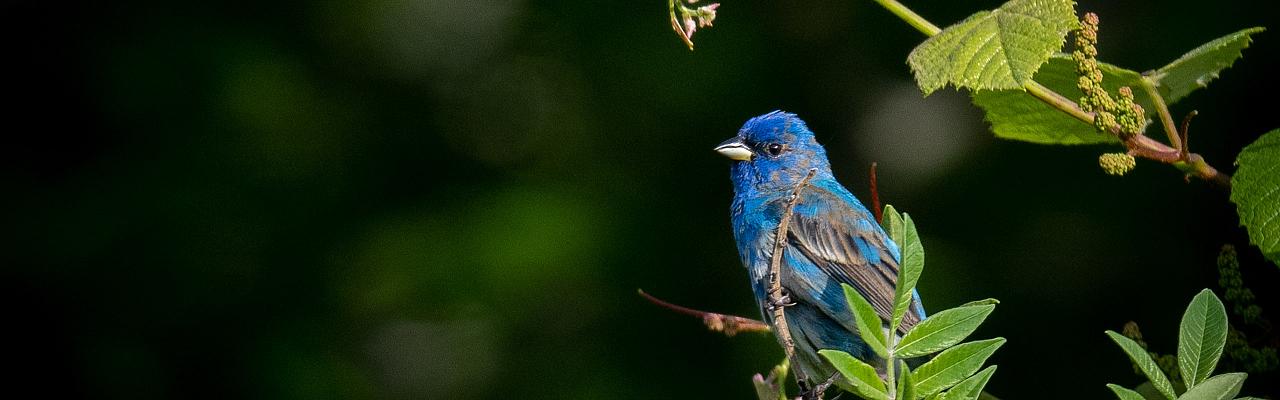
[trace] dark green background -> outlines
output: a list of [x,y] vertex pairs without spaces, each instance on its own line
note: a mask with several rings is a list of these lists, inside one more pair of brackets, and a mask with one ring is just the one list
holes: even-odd
[[[1124,179],[1103,175],[1095,160],[1107,147],[1053,147],[995,140],[965,94],[948,89],[923,99],[914,88],[904,58],[924,37],[870,1],[726,1],[714,28],[697,32],[698,52],[689,52],[669,29],[664,0],[592,2],[375,0],[198,4],[4,1],[0,7],[0,44],[4,50],[4,225],[8,232],[3,273],[9,391],[34,390],[46,397],[150,398],[752,398],[749,378],[782,358],[773,338],[755,333],[729,338],[706,332],[696,320],[653,307],[634,294],[638,287],[679,304],[755,317],[751,295],[729,231],[727,162],[709,150],[752,116],[780,108],[800,114],[827,146],[838,177],[865,200],[867,164],[879,161],[882,197],[918,220],[929,259],[920,289],[931,310],[991,296],[1004,302],[975,337],[1007,336],[990,390],[1006,398],[1105,398],[1108,381],[1132,386],[1142,381],[1102,332],[1136,319],[1157,351],[1173,352],[1181,310],[1200,288],[1216,286],[1215,255],[1225,242],[1241,246],[1245,277],[1266,304],[1275,304],[1280,272],[1250,248],[1225,191],[1183,178],[1171,167],[1143,161]],[[1101,59],[1142,71],[1162,65],[1207,40],[1254,25],[1280,29],[1274,8],[1245,1],[1085,1],[1079,8],[1102,14]],[[1192,149],[1227,171],[1238,149],[1279,124],[1275,101],[1280,39],[1270,30],[1217,83],[1172,107],[1177,116],[1198,108],[1191,135]],[[923,15],[944,26],[998,1],[908,1]],[[1245,393],[1276,395],[1276,375],[1251,377]]]

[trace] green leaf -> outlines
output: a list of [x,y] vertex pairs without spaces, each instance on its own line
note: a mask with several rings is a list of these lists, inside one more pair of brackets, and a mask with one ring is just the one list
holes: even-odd
[[1112,384],[1107,384],[1107,387],[1111,389],[1116,395],[1119,400],[1146,400],[1143,396],[1137,392],[1123,387],[1118,385]]
[[895,244],[901,248],[904,242],[903,235],[904,231],[902,215],[892,205],[886,205],[882,214],[882,219],[881,224],[886,233]]
[[954,385],[977,372],[991,355],[1007,341],[1003,338],[990,339],[960,344],[941,352],[933,359],[917,368],[915,372],[916,392],[922,395],[931,395]]
[[926,95],[949,84],[977,90],[992,89],[1017,89],[1030,79],[1049,57],[1062,48],[1067,33],[1078,26],[1072,0],[1011,0],[995,10],[979,12],[931,37],[913,50],[908,59],[920,88]]
[[1193,91],[1207,86],[1208,83],[1217,78],[1221,71],[1231,66],[1235,60],[1242,56],[1242,50],[1248,47],[1251,41],[1251,35],[1265,31],[1263,27],[1255,27],[1236,32],[1219,38],[1193,49],[1176,60],[1156,71],[1151,77],[1158,83],[1159,91],[1169,104],[1176,102]]
[[996,305],[1001,304],[999,300],[992,298],[988,298],[986,299],[973,301],[965,303],[958,307],[966,307],[980,305]]
[[1177,357],[1181,374],[1188,390],[1209,377],[1216,366],[1226,342],[1228,326],[1225,308],[1222,302],[1207,288],[1196,295],[1186,310],[1181,321]]
[[993,365],[962,381],[947,391],[945,396],[942,396],[944,400],[977,400],[981,395],[984,388],[996,370],[997,366]]
[[1280,132],[1280,128],[1269,132],[1243,149],[1236,161],[1238,168],[1232,179],[1231,201],[1236,204],[1241,224],[1246,227],[1251,241],[1274,263],[1280,264],[1280,200],[1276,196],[1280,191]]
[[976,306],[958,307],[942,311],[922,321],[907,333],[897,345],[894,353],[897,358],[910,358],[934,353],[952,346],[961,341],[974,331],[994,309],[995,305],[978,305]]
[[[1098,132],[1093,125],[1082,122],[1052,107],[1020,90],[1004,90],[1000,91],[977,91],[972,94],[974,103],[985,111],[985,119],[991,124],[992,130],[999,138],[1043,144],[1069,145],[1117,143],[1118,139],[1112,135]],[[1075,70],[1075,62],[1067,55],[1059,54],[1052,57],[1034,77],[1037,82],[1073,101],[1077,101],[1084,95],[1077,87],[1078,75]],[[1136,102],[1147,110],[1156,110],[1146,91],[1140,90],[1142,76],[1137,72],[1100,62],[1099,67],[1104,74],[1103,86],[1111,93],[1117,93],[1119,87],[1126,86],[1132,87]]]
[[1176,396],[1172,385],[1145,349],[1131,339],[1113,331],[1107,330],[1106,334],[1121,347],[1121,348],[1139,368],[1151,382],[1158,391],[1170,400],[1174,400]]
[[857,290],[847,284],[842,284],[847,303],[849,304],[854,316],[859,335],[866,344],[880,357],[885,358],[888,354],[885,335],[881,319],[872,306]]
[[819,354],[826,358],[841,374],[854,393],[868,400],[888,400],[885,386],[873,367],[847,353],[835,350],[819,350]]
[[904,214],[903,227],[903,242],[898,242],[901,253],[900,271],[895,291],[894,308],[889,332],[896,332],[902,320],[913,301],[913,292],[924,267],[925,253],[914,224],[909,214]]
[[1247,377],[1247,373],[1228,373],[1212,377],[1202,382],[1182,395],[1178,400],[1228,400],[1233,398],[1240,391],[1244,381]]
[[915,380],[914,373],[909,369],[904,360],[899,360],[899,370],[901,375],[898,379],[898,386],[896,400],[915,400],[917,397],[917,387]]

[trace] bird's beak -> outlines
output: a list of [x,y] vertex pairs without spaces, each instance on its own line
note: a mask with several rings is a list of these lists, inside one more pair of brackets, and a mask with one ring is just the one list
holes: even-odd
[[744,144],[741,137],[733,137],[715,147],[714,150],[724,156],[733,160],[742,161],[749,161],[753,158],[754,154],[747,145]]

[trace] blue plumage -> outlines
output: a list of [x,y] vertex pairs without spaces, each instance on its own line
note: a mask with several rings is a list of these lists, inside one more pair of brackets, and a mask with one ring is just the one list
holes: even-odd
[[[768,276],[777,228],[792,190],[814,168],[817,172],[801,195],[794,210],[780,268],[781,284],[793,303],[784,310],[796,346],[797,367],[816,384],[834,375],[836,371],[816,353],[823,349],[837,349],[882,368],[882,364],[859,338],[840,284],[849,284],[867,299],[886,324],[891,317],[900,256],[898,247],[881,228],[867,208],[833,177],[825,151],[802,120],[790,113],[776,111],[748,120],[736,136],[718,146],[717,151],[733,160],[731,175],[735,193],[731,210],[734,235],[743,264],[748,269],[753,291],[767,322],[772,325],[768,294]],[[899,334],[911,328],[925,316],[918,295],[899,329]]]

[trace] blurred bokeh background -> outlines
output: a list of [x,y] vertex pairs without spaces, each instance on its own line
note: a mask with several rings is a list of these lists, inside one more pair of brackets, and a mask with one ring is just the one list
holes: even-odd
[[[1004,301],[977,337],[1006,336],[1010,341],[992,360],[1002,368],[988,389],[1004,398],[1105,398],[1107,382],[1139,384],[1125,356],[1101,332],[1137,320],[1155,351],[1173,353],[1181,311],[1200,288],[1217,286],[1216,256],[1222,244],[1240,245],[1244,277],[1265,306],[1275,305],[1280,272],[1250,248],[1225,192],[1148,161],[1123,179],[1104,175],[1095,160],[1108,147],[1051,147],[995,140],[966,94],[947,89],[924,99],[914,87],[904,57],[923,37],[868,0],[725,1],[713,30],[699,30],[691,53],[669,28],[663,0],[588,2],[497,0],[335,0],[306,2],[0,2],[0,42],[4,50],[3,165],[5,246],[0,291],[5,298],[7,390],[70,398],[472,399],[753,398],[749,378],[781,360],[781,349],[766,335],[723,336],[705,331],[696,320],[654,307],[636,295],[637,287],[685,306],[758,317],[729,232],[727,162],[709,150],[751,117],[777,108],[799,113],[827,146],[838,177],[865,200],[868,164],[878,161],[881,196],[919,221],[929,259],[920,287],[927,307],[938,309],[989,296]],[[1205,41],[1252,25],[1280,29],[1276,9],[1253,1],[1082,1],[1078,8],[1102,14],[1101,58],[1139,71],[1158,67]],[[1275,111],[1280,36],[1269,30],[1218,81],[1173,107],[1177,115],[1198,109],[1190,143],[1213,164],[1228,171],[1238,149],[1279,124]],[[908,1],[918,12],[942,26],[999,1]],[[1275,373],[1249,379],[1246,394],[1277,395]]]

